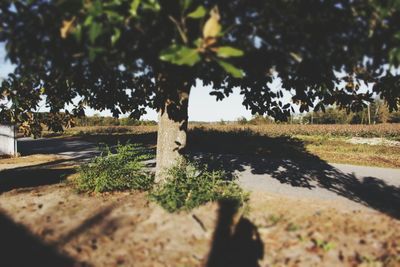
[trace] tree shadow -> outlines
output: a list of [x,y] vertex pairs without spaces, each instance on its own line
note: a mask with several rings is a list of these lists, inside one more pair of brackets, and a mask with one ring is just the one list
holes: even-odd
[[57,267],[89,266],[88,264],[82,263],[76,261],[68,255],[64,255],[57,251],[56,248],[45,243],[30,233],[26,228],[21,225],[16,223],[0,210],[0,256],[0,265],[9,267],[34,266],[59,266]]
[[387,214],[400,220],[400,188],[375,177],[357,177],[353,174],[342,172],[325,161],[307,151],[304,142],[295,138],[281,136],[277,137],[269,137],[247,130],[226,131],[198,128],[191,131],[189,136],[188,149],[190,157],[205,163],[212,169],[224,169],[230,178],[241,172],[250,170],[251,174],[265,175],[267,179],[275,179],[282,183],[297,187],[307,188],[311,190],[317,187],[328,190],[355,202],[359,203]]
[[[114,203],[110,205],[108,205],[105,207],[101,208],[88,218],[87,218],[76,227],[61,237],[55,242],[59,246],[63,246],[78,236],[90,229],[94,227],[95,225],[103,223],[105,218],[111,213],[117,204],[118,203]],[[108,227],[102,230],[106,231]]]
[[264,245],[261,239],[256,226],[249,220],[247,218],[241,217],[235,225],[234,221],[234,217],[237,212],[238,207],[238,203],[234,201],[225,200],[219,202],[219,206],[217,224],[213,236],[213,240],[206,264],[207,267],[259,267],[259,261],[264,257]]
[[106,134],[82,135],[79,139],[99,144],[105,144],[109,146],[114,146],[119,143],[123,144],[130,143],[134,143],[141,144],[146,147],[155,147],[157,140],[157,133],[155,130],[154,132],[138,133],[116,134],[112,135]]
[[57,166],[57,164],[64,163],[68,161],[63,159],[31,166],[13,168],[0,171],[0,193],[15,189],[23,188],[34,187],[45,185],[57,184],[65,180],[71,174],[75,173],[75,169],[71,167],[68,168],[60,166]]

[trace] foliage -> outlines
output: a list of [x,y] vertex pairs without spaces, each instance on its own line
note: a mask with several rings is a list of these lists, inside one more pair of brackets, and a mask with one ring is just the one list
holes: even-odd
[[181,210],[190,210],[208,202],[223,200],[233,200],[240,205],[244,204],[248,200],[249,194],[244,192],[236,182],[232,180],[224,180],[225,174],[223,171],[208,171],[204,167],[200,167],[193,163],[181,161],[166,172],[167,180],[161,184],[158,184],[150,194],[150,197],[168,211],[173,212]]
[[138,145],[127,144],[129,145],[117,145],[115,154],[111,153],[110,149],[107,147],[101,156],[96,157],[88,163],[84,164],[79,167],[79,175],[74,181],[74,185],[79,192],[101,192],[127,190],[146,190],[150,189],[153,183],[153,176],[146,170],[142,160],[150,159]]
[[265,124],[274,123],[274,121],[268,117],[265,117],[261,115],[256,114],[258,115],[254,115],[250,120],[248,120],[244,117],[241,117],[236,120],[236,123],[243,125],[249,124],[254,125],[261,125]]
[[[354,111],[362,109],[371,98],[373,92],[380,94],[392,109],[398,109],[400,95],[398,74],[390,71],[400,66],[400,26],[398,22],[400,14],[397,1],[317,1],[309,0],[279,1],[252,1],[234,0],[229,2],[218,0],[97,0],[91,1],[3,0],[0,4],[0,42],[6,42],[7,56],[16,67],[14,74],[3,82],[0,91],[1,99],[13,105],[0,105],[0,116],[3,121],[25,123],[38,131],[41,119],[35,112],[43,98],[52,114],[62,113],[82,116],[86,105],[97,110],[110,109],[114,116],[127,113],[136,118],[144,114],[146,106],[164,110],[166,102],[177,106],[174,110],[179,110],[181,90],[187,91],[199,80],[213,88],[211,93],[219,100],[231,94],[233,88],[239,88],[244,97],[243,104],[255,114],[265,114],[282,121],[291,113],[291,103],[282,103],[283,91],[289,92],[302,111],[319,110],[333,104]],[[58,130],[69,121],[70,116],[62,117],[55,116],[50,120],[43,121]],[[373,88],[367,92],[359,90],[362,83],[374,83]],[[281,81],[282,90],[275,90],[271,82],[278,77]],[[81,100],[68,112],[63,109],[77,98]]]
[[247,121],[246,117],[242,116],[243,117],[240,117],[236,119],[236,123],[241,124],[239,125],[244,125],[248,123],[248,119]]
[[397,121],[390,119],[396,116],[397,112],[390,113],[388,107],[384,103],[384,102],[378,99],[376,99],[370,103],[367,109],[361,111],[355,112],[347,112],[336,107],[332,107],[328,108],[323,112],[312,112],[308,113],[302,118],[301,123],[322,124],[344,124],[348,123],[353,124],[371,124],[391,122],[395,122]]

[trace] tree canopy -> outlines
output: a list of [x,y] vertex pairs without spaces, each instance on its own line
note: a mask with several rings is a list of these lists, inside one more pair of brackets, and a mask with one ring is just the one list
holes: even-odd
[[[293,103],[299,104],[301,111],[318,110],[331,103],[354,111],[362,108],[366,101],[372,100],[372,91],[363,93],[359,90],[362,83],[373,84],[373,91],[385,99],[390,109],[398,109],[400,97],[398,68],[400,63],[400,1],[348,0],[276,0],[260,1],[235,0],[229,1],[213,0],[4,0],[0,4],[0,42],[5,42],[8,59],[16,66],[15,72],[1,84],[1,97],[13,105],[0,104],[0,117],[3,122],[22,122],[32,134],[41,130],[40,122],[46,122],[54,131],[69,123],[72,115],[83,115],[85,105],[98,110],[108,109],[116,116],[125,112],[137,117],[145,113],[145,106],[163,110],[166,102],[175,104],[172,109],[179,110],[180,92],[198,82],[212,86],[212,93],[218,100],[228,96],[236,86],[244,97],[243,104],[255,114],[266,114],[282,121],[291,113]],[[271,81],[277,78],[282,80],[282,89],[292,93],[292,103],[283,103],[281,90],[271,89]],[[43,116],[34,112],[44,97],[51,115]],[[76,97],[80,99],[73,110],[64,110],[66,104],[72,104]]]

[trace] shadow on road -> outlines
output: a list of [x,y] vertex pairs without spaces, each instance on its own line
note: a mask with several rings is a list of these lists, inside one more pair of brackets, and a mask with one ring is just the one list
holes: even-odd
[[242,172],[249,168],[252,174],[267,174],[271,177],[294,187],[302,187],[311,189],[318,187],[328,190],[346,198],[385,213],[400,220],[400,188],[386,183],[382,180],[375,177],[365,177],[361,180],[352,174],[344,173],[330,165],[325,161],[307,151],[304,143],[300,140],[288,137],[269,137],[247,130],[225,131],[196,128],[190,132],[188,141],[190,154],[195,158],[209,165],[211,169],[222,169],[232,176],[238,172]]

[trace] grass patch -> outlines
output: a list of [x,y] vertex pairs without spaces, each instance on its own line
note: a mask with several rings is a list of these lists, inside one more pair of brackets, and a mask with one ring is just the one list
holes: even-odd
[[174,212],[182,210],[190,210],[209,202],[224,200],[228,200],[233,201],[241,206],[249,200],[249,194],[243,191],[239,185],[233,180],[224,180],[225,174],[223,171],[208,171],[205,167],[201,167],[193,163],[182,161],[166,172],[167,179],[155,187],[150,193],[150,198],[156,202],[169,212]]
[[116,153],[113,154],[107,146],[105,151],[99,156],[90,161],[90,162],[79,167],[78,172],[79,174],[74,181],[74,185],[78,192],[100,192],[131,190],[148,190],[153,186],[154,176],[148,172],[145,168],[143,161],[150,158],[139,146],[130,144],[124,145],[119,144],[116,149]]
[[303,141],[308,152],[319,157],[323,160],[334,163],[338,163],[358,165],[395,168],[400,168],[400,148],[391,146],[379,145],[357,144],[352,144],[348,142],[343,138],[326,138],[319,136],[295,136]]

